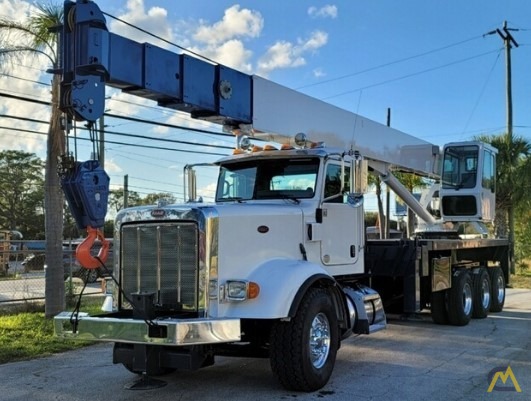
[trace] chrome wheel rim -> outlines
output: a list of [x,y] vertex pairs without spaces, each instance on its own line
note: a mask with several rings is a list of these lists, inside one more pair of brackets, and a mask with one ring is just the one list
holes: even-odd
[[466,283],[463,288],[463,309],[465,314],[468,315],[471,313],[472,307],[472,289],[470,284]]
[[488,308],[490,304],[490,292],[489,283],[486,279],[482,281],[482,289],[481,287],[482,295],[482,305],[484,309]]
[[504,299],[505,293],[504,279],[503,276],[499,275],[497,279],[497,297],[498,303],[502,303]]
[[312,365],[317,369],[322,368],[326,361],[330,351],[330,344],[331,340],[330,331],[330,325],[328,319],[324,313],[319,313],[314,318],[311,325],[310,332],[309,346]]

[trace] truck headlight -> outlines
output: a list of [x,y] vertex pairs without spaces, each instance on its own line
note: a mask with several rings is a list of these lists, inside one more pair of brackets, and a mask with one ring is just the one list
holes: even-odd
[[231,280],[226,282],[226,299],[229,301],[243,301],[247,299],[252,299],[257,297],[259,293],[260,289],[258,283],[241,280]]

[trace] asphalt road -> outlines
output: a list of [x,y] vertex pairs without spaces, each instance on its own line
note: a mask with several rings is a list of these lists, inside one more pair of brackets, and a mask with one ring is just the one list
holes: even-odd
[[[531,290],[509,290],[504,312],[479,320],[474,320],[466,327],[439,326],[432,323],[428,314],[419,316],[416,320],[403,321],[397,317],[390,319],[387,330],[370,335],[351,338],[343,343],[331,380],[323,389],[314,393],[299,393],[286,391],[276,382],[270,371],[268,360],[227,358],[218,358],[216,365],[194,372],[177,373],[163,377],[167,385],[161,388],[148,390],[131,390],[124,388],[135,381],[136,377],[121,366],[112,364],[111,344],[100,344],[75,351],[34,360],[0,365],[0,400],[5,401],[126,401],[153,399],[157,401],[196,400],[326,400],[430,400],[531,400]],[[494,384],[493,390],[489,393],[491,371],[504,373]],[[509,365],[514,376],[508,373]]]

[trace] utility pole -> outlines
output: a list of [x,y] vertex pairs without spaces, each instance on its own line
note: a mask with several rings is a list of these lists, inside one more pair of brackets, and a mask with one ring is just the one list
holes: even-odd
[[[390,220],[391,222],[390,213],[390,189],[388,185],[386,183],[386,211],[385,216],[386,214],[385,224],[384,239],[386,239],[390,238]],[[389,128],[390,127],[391,121],[391,108],[387,108],[387,119],[386,124]]]
[[128,207],[128,197],[129,193],[128,186],[128,174],[127,174],[125,175],[124,176],[124,180],[123,199],[123,207],[124,209]]
[[[486,35],[489,35],[497,33],[503,40],[505,50],[506,66],[506,112],[508,149],[511,151],[513,146],[513,121],[512,98],[512,81],[511,52],[512,46],[518,47],[518,44],[510,32],[519,30],[517,29],[507,27],[507,21],[504,21],[503,28],[488,32]],[[508,216],[510,249],[510,269],[511,273],[515,273],[514,246],[514,206],[511,199],[511,202],[508,208]],[[512,188],[514,184],[512,181],[512,175],[508,176],[509,187]],[[515,163],[512,157],[510,162]]]

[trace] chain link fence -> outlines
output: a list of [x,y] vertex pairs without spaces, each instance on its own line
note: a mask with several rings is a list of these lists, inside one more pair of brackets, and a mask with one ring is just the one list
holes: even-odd
[[[45,257],[45,241],[0,240],[0,304],[15,303],[44,300],[45,296],[45,276],[47,268]],[[83,294],[102,294],[102,286],[99,278],[104,276],[103,271],[96,269],[85,269],[80,266],[75,257],[75,248],[81,241],[65,241],[63,245],[63,265],[65,284],[65,293],[70,296],[78,294],[81,290],[85,282],[88,282]]]

